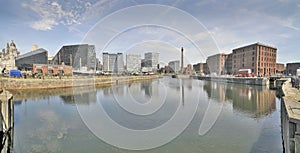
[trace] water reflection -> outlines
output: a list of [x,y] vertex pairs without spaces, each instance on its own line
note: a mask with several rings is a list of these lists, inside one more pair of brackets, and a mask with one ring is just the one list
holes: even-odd
[[[16,92],[16,100],[22,101],[15,105],[16,109],[15,147],[15,152],[124,152],[136,152],[113,147],[107,144],[95,137],[80,118],[77,108],[82,107],[91,110],[99,104],[101,104],[109,117],[119,124],[127,128],[141,130],[154,128],[163,124],[172,118],[177,109],[188,111],[192,110],[191,105],[199,101],[197,112],[193,120],[186,130],[178,137],[173,141],[161,147],[151,150],[144,151],[150,153],[157,152],[249,152],[255,148],[255,143],[263,144],[268,144],[264,148],[276,150],[280,144],[274,142],[273,140],[278,138],[272,137],[272,140],[267,139],[269,133],[276,132],[277,128],[264,135],[262,128],[269,129],[269,125],[275,125],[280,130],[276,120],[279,118],[265,117],[267,115],[272,115],[277,108],[275,104],[275,92],[271,92],[263,87],[255,86],[247,86],[239,84],[227,84],[215,82],[184,79],[163,78],[157,80],[137,82],[93,89],[88,87],[82,88],[57,89],[33,91]],[[206,135],[200,137],[197,133],[205,112],[209,103],[224,104],[221,114],[216,123]],[[162,99],[164,102],[160,109],[153,114],[142,116],[135,115],[122,108],[119,103],[128,104],[135,102],[143,105],[150,101],[158,104]],[[179,122],[173,125],[176,127],[183,123]],[[267,119],[271,124],[264,125]],[[253,118],[259,118],[259,120],[253,120]],[[80,104],[78,107],[74,104]]]
[[76,104],[84,105],[88,105],[92,103],[95,103],[96,99],[97,90],[92,87],[87,86],[83,87],[66,88],[50,89],[42,89],[36,90],[38,89],[26,90],[10,91],[14,96],[14,101],[15,105],[19,105],[20,104],[24,101],[24,103],[28,99],[34,99],[38,101],[42,99],[48,99],[53,96],[59,96],[64,103],[65,104],[70,104],[74,105],[75,103],[75,99],[79,99],[78,103]]
[[[99,104],[103,105],[104,109],[114,121],[128,128],[135,129],[147,129],[156,127],[160,125],[169,119],[176,110],[176,105],[180,99],[176,99],[179,95],[173,96],[171,101],[169,97],[166,100],[166,90],[164,87],[164,82],[160,80],[154,80],[152,81],[144,81],[114,86],[110,88],[97,89],[97,100]],[[145,112],[152,112],[153,110],[154,114],[151,113],[149,114]],[[171,90],[167,92],[173,93]],[[143,115],[135,115],[137,114],[145,114]]]
[[249,114],[251,118],[260,118],[266,115],[270,114],[276,110],[276,97],[274,92],[270,92],[266,87],[260,86],[252,86],[236,84],[215,82],[206,81],[203,87],[203,88],[206,92],[209,98],[213,99],[219,102],[223,102],[227,101],[232,103],[232,106],[235,111]]
[[90,89],[89,91],[88,91],[84,93],[72,95],[60,95],[59,97],[63,100],[64,104],[68,104],[75,105],[75,104],[82,105],[89,105],[96,102],[97,100],[96,96],[97,94],[96,90],[91,91]]

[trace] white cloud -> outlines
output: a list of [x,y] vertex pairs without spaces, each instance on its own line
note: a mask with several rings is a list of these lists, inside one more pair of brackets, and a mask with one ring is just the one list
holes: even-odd
[[57,25],[58,23],[53,19],[49,19],[43,18],[45,19],[41,19],[41,20],[30,23],[30,25],[33,29],[40,30],[52,30],[53,26]]
[[59,8],[57,3],[52,3],[55,5],[50,4],[46,1],[44,0],[40,0],[42,1],[32,1],[32,2],[27,4],[23,3],[22,6],[31,10],[37,15],[35,16],[39,16],[39,19],[28,24],[34,29],[39,30],[51,30],[53,27],[54,26],[58,24],[57,19],[59,16],[61,10],[57,10],[56,8]]
[[32,11],[36,15],[37,19],[29,23],[30,27],[37,30],[51,30],[54,26],[59,25],[63,25],[68,26],[81,24],[81,23],[100,15],[105,11],[110,9],[117,0],[101,0],[94,3],[90,2],[82,1],[79,0],[70,2],[62,1],[60,2],[52,0],[53,1],[43,0],[32,0],[28,3],[22,3],[22,7],[26,8]]
[[97,1],[98,2],[91,4],[93,3],[87,3],[86,6],[87,6],[85,11],[82,13],[81,20],[85,20],[92,19],[96,17],[98,17],[104,14],[105,11],[107,11],[113,7],[118,1],[119,0],[101,0]]

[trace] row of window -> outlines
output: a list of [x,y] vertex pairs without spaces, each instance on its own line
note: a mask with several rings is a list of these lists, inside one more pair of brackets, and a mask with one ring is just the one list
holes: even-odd
[[[267,63],[258,63],[258,65],[260,65],[262,67],[275,67],[276,65],[275,64]],[[252,67],[256,66],[255,65],[255,63],[252,63]],[[242,67],[243,69],[245,66],[243,62]],[[236,68],[236,65],[234,65],[234,68]]]
[[261,63],[259,64],[262,68],[263,66],[266,67],[276,67],[276,64],[266,63]]
[[272,62],[276,62],[276,59],[274,58],[269,58],[265,57],[263,58],[262,56],[261,61],[264,61],[269,62],[267,61]]
[[277,51],[275,49],[268,47],[261,46],[261,50],[273,52],[271,53],[274,53]]
[[261,52],[261,55],[267,56],[276,57],[276,53],[271,53],[265,52]]

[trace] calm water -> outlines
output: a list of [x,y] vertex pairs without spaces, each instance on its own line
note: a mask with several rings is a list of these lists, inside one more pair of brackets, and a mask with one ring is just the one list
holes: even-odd
[[[105,112],[117,123],[129,129],[143,130],[155,128],[169,121],[177,110],[192,111],[195,103],[199,103],[192,121],[182,133],[172,141],[164,145],[157,148],[144,151],[142,152],[163,152],[168,153],[197,152],[227,152],[231,153],[250,152],[282,152],[280,128],[280,102],[276,99],[275,91],[271,91],[263,87],[232,84],[195,80],[182,80],[170,78],[156,79],[158,80],[138,82],[129,84],[117,85],[112,87],[67,89],[29,91],[20,93],[14,93],[15,104],[14,151],[18,153],[35,152],[62,152],[66,153],[99,152],[140,152],[128,150],[118,148],[108,144],[97,137],[89,130],[82,120],[77,109],[92,111],[100,105],[104,108]],[[129,104],[133,101],[142,104],[147,104],[151,99],[164,102],[156,112],[151,114],[137,115],[124,110],[119,104]],[[220,113],[212,127],[205,135],[198,135],[199,128],[209,104],[217,108],[221,108]],[[210,120],[218,113],[218,109],[211,109],[207,115]],[[147,138],[140,137],[141,141]],[[100,117],[95,115],[95,120]]]

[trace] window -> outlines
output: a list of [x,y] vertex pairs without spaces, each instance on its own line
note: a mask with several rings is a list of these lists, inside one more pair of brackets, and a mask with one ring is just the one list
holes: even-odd
[[252,63],[252,67],[254,67],[254,65],[256,64]]
[[252,57],[252,61],[256,60],[254,59],[256,58]]

